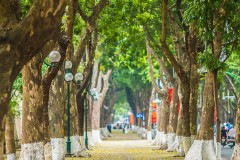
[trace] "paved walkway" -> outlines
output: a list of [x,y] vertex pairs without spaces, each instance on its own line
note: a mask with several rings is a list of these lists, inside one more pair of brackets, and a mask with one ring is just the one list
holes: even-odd
[[[91,155],[91,158],[79,158],[77,159],[96,160],[178,160],[185,159],[182,157],[172,157],[177,154],[175,153],[171,153],[164,151],[159,150],[158,151],[157,146],[152,146],[151,143],[146,140],[141,140],[141,138],[137,135],[132,133],[124,134],[120,132],[115,132],[115,130],[112,137],[108,139],[103,141],[103,143],[99,144],[91,150],[89,151]],[[78,158],[74,158],[75,160]],[[71,158],[67,159],[70,160]]]

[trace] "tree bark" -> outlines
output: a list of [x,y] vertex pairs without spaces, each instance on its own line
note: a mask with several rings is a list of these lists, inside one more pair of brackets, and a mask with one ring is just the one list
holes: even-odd
[[[2,143],[3,137],[2,139],[3,133],[4,116],[7,114],[10,100],[10,96],[13,83],[15,79],[23,67],[34,55],[38,54],[44,44],[48,42],[55,33],[58,27],[59,28],[62,16],[66,5],[66,1],[60,0],[56,2],[54,1],[51,3],[47,0],[34,1],[31,7],[29,14],[24,18],[20,22],[20,8],[19,1],[9,1],[5,0],[0,2],[1,10],[0,14],[2,18],[1,17],[0,24],[1,31],[0,38],[2,51],[1,49],[0,54],[0,74],[2,78],[0,81],[0,105],[2,108],[0,114],[0,124],[2,124],[0,132],[0,143]],[[35,27],[38,26],[42,26],[38,24],[44,24],[44,27]],[[0,158],[2,155],[1,151]]]
[[63,80],[64,74],[63,67],[59,70],[57,75],[53,81],[51,87],[49,95],[49,122],[50,128],[51,142],[53,146],[52,155],[53,160],[63,160],[65,156],[65,148],[66,142],[64,138],[65,134],[65,130],[66,122],[67,119],[65,114],[66,108],[66,93],[66,88],[64,85],[64,78]]
[[8,158],[10,159],[14,159],[15,158],[16,160],[16,150],[15,145],[14,128],[14,119],[10,113],[8,113],[7,116],[6,120],[5,133],[5,137],[6,153]]
[[[98,135],[95,136],[94,130],[100,132],[100,111],[101,107],[102,107],[103,101],[106,95],[107,91],[109,87],[109,83],[108,81],[112,71],[110,70],[109,69],[105,75],[102,75],[102,72],[100,72],[100,75],[99,75],[96,88],[99,94],[99,99],[94,101],[93,102],[92,119],[93,138],[93,141],[97,143],[101,142],[99,141],[100,137],[99,137],[97,137]],[[101,84],[102,82],[102,78],[103,80],[103,84]],[[100,136],[100,134],[99,132],[99,136]]]
[[[42,119],[43,113],[43,89],[41,81],[42,77],[41,72],[42,61],[40,56],[36,56],[25,66],[24,67],[22,71],[23,81],[23,90],[22,113],[22,141],[21,158],[23,159],[27,159],[31,157],[35,158],[39,157],[39,159],[44,159],[43,144],[44,139],[43,138],[43,117]],[[32,145],[33,143],[37,143],[39,150],[34,150],[34,149]],[[28,149],[29,146],[29,151]]]

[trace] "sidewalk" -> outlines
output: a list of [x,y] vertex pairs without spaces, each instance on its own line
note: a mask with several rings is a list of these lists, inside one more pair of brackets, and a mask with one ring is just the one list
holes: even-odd
[[99,144],[93,148],[88,152],[92,155],[91,156],[90,158],[66,158],[66,160],[75,160],[79,159],[88,160],[160,160],[181,160],[185,158],[183,157],[174,157],[175,153],[168,152],[156,149],[159,147],[155,146],[152,146],[151,143],[146,140],[141,140],[141,138],[137,135],[132,133],[124,134],[121,132],[115,132],[111,135],[113,136],[107,140],[104,140],[103,143]]

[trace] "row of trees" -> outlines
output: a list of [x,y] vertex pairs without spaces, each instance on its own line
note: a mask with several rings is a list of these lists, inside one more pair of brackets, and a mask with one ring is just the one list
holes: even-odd
[[[22,114],[23,124],[21,158],[26,159],[48,159],[64,159],[65,154],[66,118],[66,84],[64,80],[64,60],[71,60],[73,64],[72,73],[81,72],[85,76],[80,86],[70,85],[72,153],[79,155],[82,149],[81,139],[84,134],[84,110],[85,103],[88,107],[88,131],[92,133],[90,139],[91,144],[100,142],[99,120],[101,107],[105,105],[112,109],[119,96],[119,91],[125,91],[127,100],[134,114],[143,111],[147,113],[146,106],[150,106],[151,89],[150,83],[162,99],[157,139],[156,144],[160,145],[162,149],[177,150],[180,155],[186,155],[186,159],[196,158],[203,159],[220,159],[220,143],[219,128],[220,124],[218,98],[218,89],[221,88],[220,82],[222,75],[227,74],[226,79],[237,100],[239,81],[234,89],[232,81],[238,80],[239,69],[236,68],[236,62],[239,58],[238,50],[238,21],[239,3],[234,1],[196,1],[190,2],[177,0],[173,1],[142,1],[134,0],[110,1],[106,0],[94,1],[75,0],[63,1],[51,1],[41,0],[37,1],[7,1],[0,2],[2,19],[0,21],[1,28],[0,73],[1,77],[0,84],[0,125],[0,149],[3,150],[4,130],[10,135],[13,131],[4,125],[12,124],[8,117],[11,96],[14,82],[18,76],[23,78]],[[45,69],[43,61],[51,50],[58,50],[62,55],[57,67]],[[199,79],[204,77],[201,126],[198,133],[197,126],[197,107]],[[214,109],[217,113],[218,132],[217,136],[218,148],[216,156],[213,150],[213,125]],[[94,101],[89,97],[88,92],[92,88],[97,88],[99,95],[98,101]],[[173,97],[171,105],[168,100],[168,91],[169,87],[173,88]],[[7,154],[15,154],[12,140],[7,149]],[[160,78],[163,85],[161,89],[155,82],[156,77]],[[199,75],[198,69],[206,67],[207,72]],[[181,107],[179,117],[177,112],[178,101]],[[111,79],[110,87],[107,79]],[[51,145],[55,146],[51,152]],[[13,140],[7,136],[6,139]]]
[[[105,27],[112,31],[105,34],[109,35],[102,44],[105,51],[108,51],[108,66],[112,59],[118,59],[112,64],[116,67],[120,66],[127,67],[132,76],[135,71],[147,80],[151,77],[152,85],[161,98],[163,107],[161,107],[159,129],[159,143],[163,149],[176,150],[182,155],[186,155],[186,159],[196,158],[203,159],[220,159],[221,155],[220,151],[220,123],[226,120],[226,118],[222,119],[219,112],[226,113],[219,109],[225,108],[223,101],[219,101],[223,94],[217,92],[224,87],[220,84],[225,81],[231,93],[235,96],[235,106],[239,95],[238,91],[235,87],[239,88],[239,73],[238,69],[232,66],[238,63],[239,58],[238,49],[239,24],[236,15],[239,11],[239,3],[234,1],[219,1],[215,2],[211,1],[170,1],[164,0],[163,2],[155,1],[126,1],[116,2],[116,4],[122,7],[115,11],[111,10],[111,14],[115,19],[114,23],[110,19]],[[214,152],[213,139],[214,112],[216,112],[217,132],[217,153]],[[171,104],[168,104],[168,91],[169,87],[173,88],[173,94],[175,98]],[[201,102],[201,117],[199,118],[197,114],[199,109],[197,105],[199,96],[202,97]],[[139,64],[143,66],[147,63],[140,63],[147,60],[146,55],[148,55],[148,66],[138,72]],[[163,83],[163,88],[159,88],[155,82],[157,75]],[[179,120],[176,107],[178,103],[178,98],[181,106]],[[203,83],[202,88],[202,96],[199,92],[199,82]],[[149,68],[149,77],[144,75],[145,68]],[[197,121],[198,117],[201,123],[199,131]],[[137,58],[133,60],[129,54],[133,54]],[[118,40],[117,47],[115,42],[110,40]],[[167,139],[168,134],[172,134],[171,138]],[[118,18],[122,19],[120,24]],[[119,29],[115,29],[116,25]],[[175,139],[174,143],[171,142]]]

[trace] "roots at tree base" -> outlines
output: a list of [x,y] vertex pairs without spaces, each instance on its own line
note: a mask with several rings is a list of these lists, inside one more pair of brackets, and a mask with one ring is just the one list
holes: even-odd
[[167,149],[167,144],[168,146],[167,140],[167,136],[168,138],[167,134],[166,134],[163,132],[157,132],[157,134],[154,140],[153,145],[161,146],[160,147],[161,150]]
[[44,160],[44,146],[43,142],[39,142],[35,143],[32,143],[22,144],[21,147],[20,159],[23,160],[34,160],[32,159],[40,160]]
[[51,138],[52,152],[52,160],[64,160],[66,152],[66,140],[63,138]]
[[213,140],[195,140],[192,145],[185,158],[185,160],[216,160],[216,156],[214,150],[214,144]]

